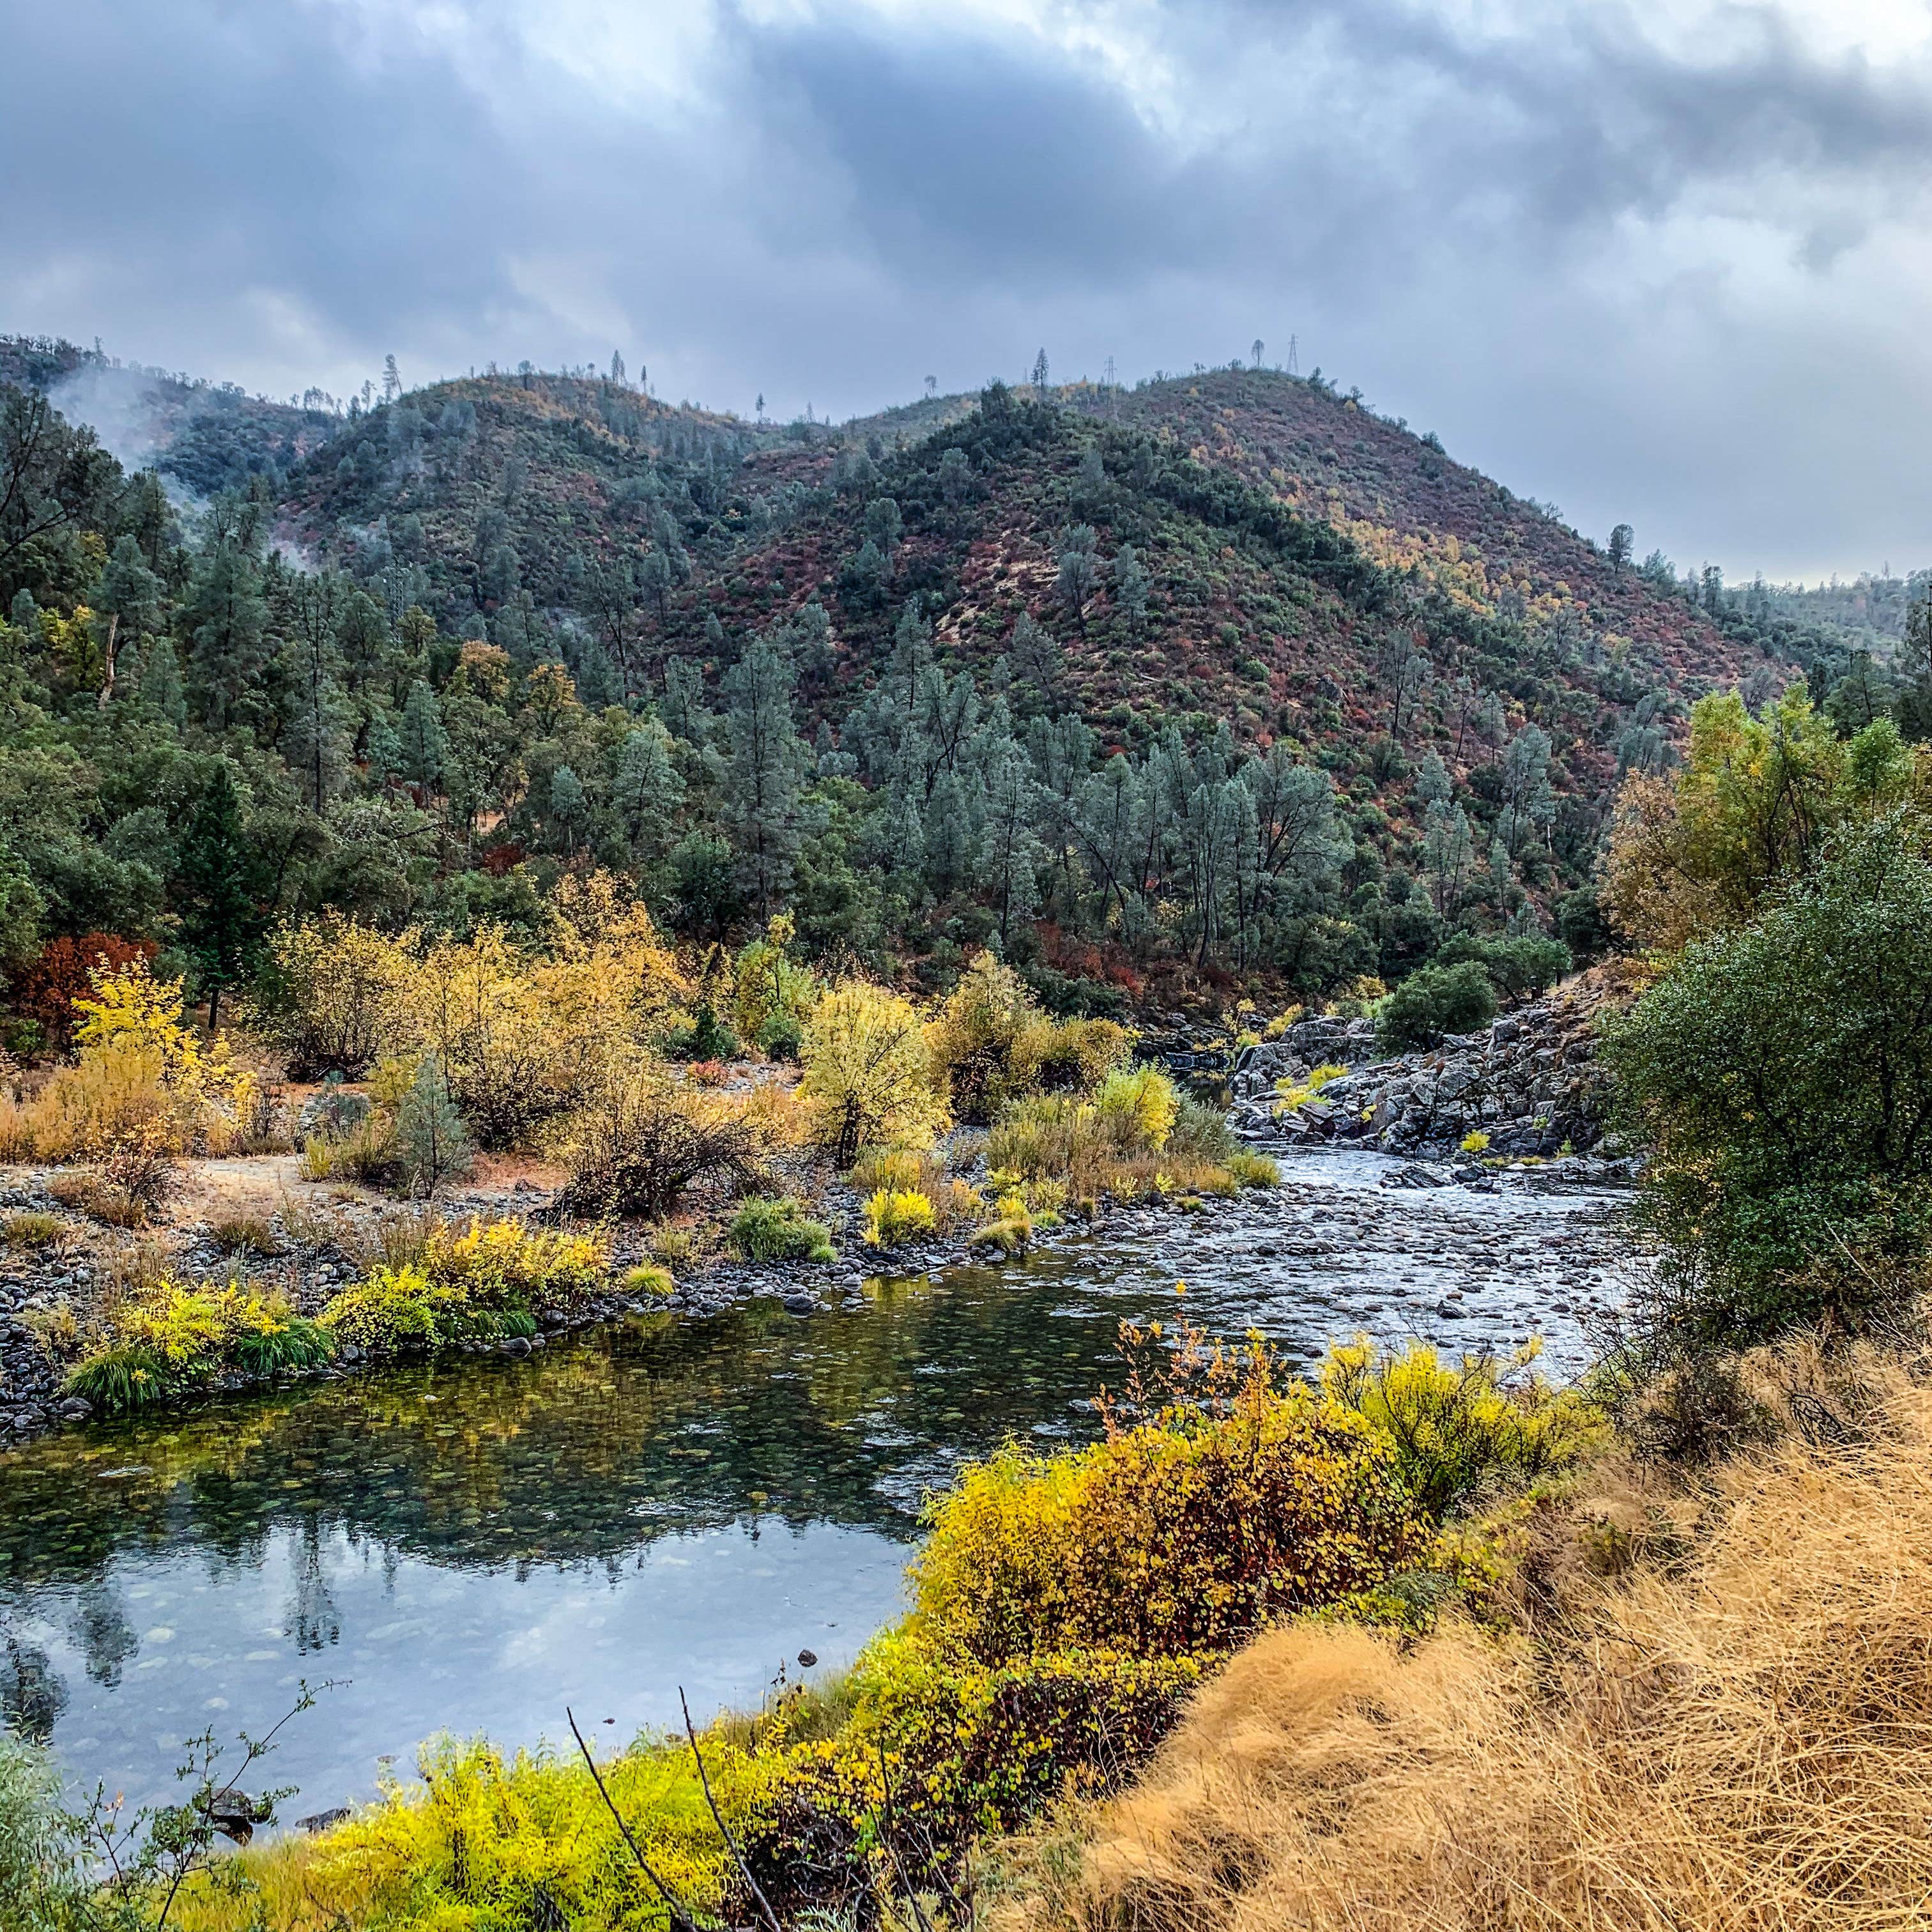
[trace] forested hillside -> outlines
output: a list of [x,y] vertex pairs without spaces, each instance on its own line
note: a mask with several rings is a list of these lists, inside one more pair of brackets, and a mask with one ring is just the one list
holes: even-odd
[[[622,371],[489,374],[409,392],[278,404],[10,338],[3,462],[14,483],[0,538],[9,736],[0,764],[9,957],[23,986],[50,941],[98,932],[164,946],[211,992],[246,981],[278,917],[332,904],[388,924],[532,926],[559,877],[595,865],[625,875],[692,940],[730,938],[785,908],[808,948],[845,951],[887,975],[942,986],[976,946],[998,945],[1054,1004],[1112,1010],[1149,996],[1222,1008],[1248,988],[1326,994],[1508,931],[1596,941],[1590,870],[1618,778],[1664,766],[1690,700],[1737,681],[1767,692],[1800,675],[1815,640],[1786,620],[1607,550],[1318,381],[1233,368],[1119,391],[1036,387],[927,400],[845,428],[752,422],[655,400]],[[158,473],[128,474],[50,405],[83,384],[134,406]]]

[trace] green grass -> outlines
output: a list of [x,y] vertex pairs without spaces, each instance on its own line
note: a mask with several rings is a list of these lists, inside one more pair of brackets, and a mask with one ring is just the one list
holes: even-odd
[[837,1258],[828,1231],[823,1224],[806,1216],[801,1204],[788,1196],[777,1200],[753,1198],[742,1203],[727,1228],[727,1241],[740,1258],[752,1262],[797,1260],[827,1263]]

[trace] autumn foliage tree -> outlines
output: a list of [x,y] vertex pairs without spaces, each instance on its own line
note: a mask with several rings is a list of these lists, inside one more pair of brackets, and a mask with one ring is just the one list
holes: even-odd
[[849,1166],[866,1144],[927,1145],[946,1120],[945,1109],[933,1090],[926,1030],[920,1014],[910,1002],[880,986],[854,980],[834,987],[819,1002],[805,1031],[800,1093],[815,1109],[819,1138],[841,1166]]

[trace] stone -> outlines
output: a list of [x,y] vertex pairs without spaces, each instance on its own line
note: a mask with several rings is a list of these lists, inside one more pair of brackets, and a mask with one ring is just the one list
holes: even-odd
[[797,1317],[811,1316],[818,1312],[819,1305],[814,1297],[804,1293],[795,1293],[784,1295],[781,1304],[786,1312]]

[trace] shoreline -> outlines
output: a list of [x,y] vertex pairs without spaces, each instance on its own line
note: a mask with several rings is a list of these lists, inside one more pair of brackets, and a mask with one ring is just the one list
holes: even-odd
[[[541,1318],[534,1336],[455,1342],[441,1350],[373,1355],[349,1344],[316,1368],[258,1378],[231,1372],[147,1410],[104,1414],[63,1390],[67,1369],[51,1361],[20,1317],[56,1289],[74,1285],[92,1292],[100,1272],[82,1263],[39,1279],[12,1269],[0,1279],[0,1339],[13,1366],[28,1349],[39,1354],[36,1380],[16,1393],[14,1374],[0,1389],[0,1447],[92,1422],[181,1414],[222,1400],[331,1381],[448,1354],[499,1354],[518,1360],[556,1342],[654,1312],[712,1317],[762,1297],[777,1300],[794,1318],[862,1307],[868,1282],[980,1266],[992,1270],[1078,1246],[1106,1233],[1184,1225],[1216,1226],[1237,1216],[1250,1198],[1265,1200],[1300,1167],[1367,1153],[1391,1163],[1380,1185],[1389,1192],[1457,1186],[1494,1192],[1508,1174],[1552,1190],[1622,1190],[1634,1178],[1630,1162],[1586,1154],[1542,1162],[1511,1160],[1478,1166],[1450,1150],[1434,1160],[1343,1142],[1312,1144],[1258,1146],[1282,1162],[1282,1181],[1230,1197],[1202,1196],[1192,1208],[1162,1198],[1106,1202],[1096,1216],[1070,1216],[1016,1253],[974,1246],[970,1233],[956,1232],[874,1252],[858,1244],[862,1204],[843,1180],[833,1235],[841,1250],[836,1260],[748,1262],[722,1255],[680,1279],[666,1295],[626,1294],[615,1286],[622,1271],[644,1255],[637,1226],[620,1224],[613,1237],[610,1292],[590,1296],[566,1316]],[[316,1252],[305,1258],[290,1244],[282,1257],[302,1264],[302,1306],[320,1308],[354,1279]],[[453,1220],[484,1209],[458,1197],[447,1210]],[[184,1274],[215,1278],[204,1264],[182,1269]],[[540,1219],[544,1204],[533,1199],[525,1213]]]

